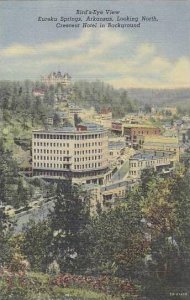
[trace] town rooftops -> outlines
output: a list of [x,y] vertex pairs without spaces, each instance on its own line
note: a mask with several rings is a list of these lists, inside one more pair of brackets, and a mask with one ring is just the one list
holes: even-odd
[[124,122],[123,127],[130,128],[152,128],[157,129],[160,127],[157,127],[151,124],[137,124],[125,123]]
[[109,145],[108,146],[110,150],[119,149],[125,148],[125,142],[109,142]]
[[150,137],[146,136],[144,140],[145,143],[155,144],[158,143],[160,144],[161,143],[165,144],[178,145],[178,138],[174,137],[164,136],[155,136],[157,137],[152,136]]
[[90,131],[99,130],[103,130],[104,128],[104,127],[98,124],[90,123],[88,123],[84,122],[86,123],[81,123],[77,126],[77,130],[81,131],[80,130],[80,129]]
[[167,158],[171,156],[173,154],[171,153],[164,152],[158,151],[156,151],[152,153],[138,153],[133,155],[129,160],[154,160],[159,159],[163,157],[167,157]]

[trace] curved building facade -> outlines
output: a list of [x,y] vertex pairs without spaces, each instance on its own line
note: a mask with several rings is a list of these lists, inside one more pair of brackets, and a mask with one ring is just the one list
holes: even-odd
[[34,130],[32,138],[32,160],[33,176],[39,176],[48,179],[56,179],[60,178],[65,179],[72,179],[73,182],[92,183],[96,183],[103,184],[104,176],[108,171],[108,159],[109,155],[108,148],[108,133],[103,127],[92,124],[85,124],[70,128],[66,127],[59,130]]

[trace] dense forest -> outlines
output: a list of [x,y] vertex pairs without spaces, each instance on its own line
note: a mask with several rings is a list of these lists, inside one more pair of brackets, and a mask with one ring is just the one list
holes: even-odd
[[127,113],[137,112],[139,110],[139,106],[138,101],[132,99],[128,97],[127,91],[121,89],[119,90],[115,89],[111,86],[100,81],[91,82],[83,81],[79,81],[74,83],[73,87],[74,89],[74,95],[73,100],[80,105],[84,107],[89,107],[94,106],[98,112],[102,107],[111,107],[113,112],[114,117],[123,117]]

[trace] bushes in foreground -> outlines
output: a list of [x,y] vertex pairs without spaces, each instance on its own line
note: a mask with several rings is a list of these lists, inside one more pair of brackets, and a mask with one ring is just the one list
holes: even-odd
[[116,278],[105,276],[96,277],[88,276],[80,276],[68,274],[60,274],[56,276],[42,275],[37,273],[15,272],[11,272],[7,270],[2,269],[0,273],[0,300],[25,300],[44,299],[42,300],[51,299],[57,299],[57,298],[61,292],[62,296],[67,295],[69,289],[74,290],[83,290],[87,291],[92,292],[102,293],[106,300],[106,297],[113,296],[119,297],[119,299],[133,299],[137,294],[137,287],[131,282],[127,280],[123,280]]
[[81,288],[85,288],[91,290],[102,292],[109,295],[116,295],[135,296],[137,293],[137,288],[133,283],[128,280],[122,280],[118,278],[114,277],[106,276],[95,277],[91,276],[80,276],[68,274],[59,274],[59,275],[55,277],[50,280],[50,286],[62,287],[65,288],[70,287]]

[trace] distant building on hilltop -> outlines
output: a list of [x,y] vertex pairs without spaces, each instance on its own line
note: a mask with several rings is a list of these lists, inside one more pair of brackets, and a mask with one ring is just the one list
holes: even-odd
[[42,76],[41,79],[43,83],[49,86],[50,85],[54,85],[59,83],[63,85],[63,86],[67,86],[70,85],[71,81],[71,77],[68,73],[64,73],[62,76],[62,74],[59,70],[56,74],[56,72],[52,72],[48,75],[46,76]]
[[46,92],[46,90],[41,88],[34,88],[32,91],[33,96],[43,98]]

